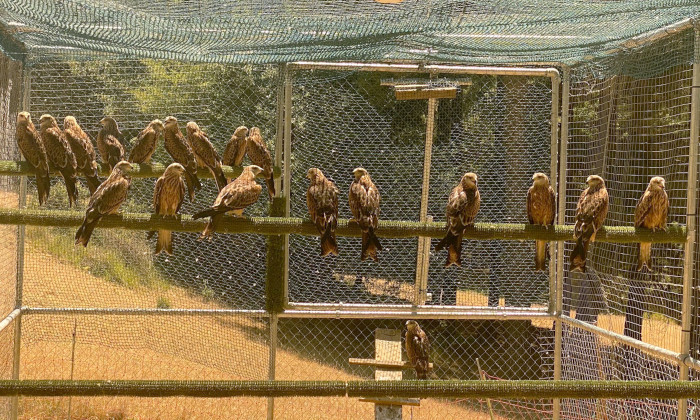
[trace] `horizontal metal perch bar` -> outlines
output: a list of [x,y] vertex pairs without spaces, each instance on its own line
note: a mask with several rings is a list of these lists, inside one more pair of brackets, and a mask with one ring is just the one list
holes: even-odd
[[[156,178],[161,176],[168,165],[153,162],[152,164],[132,164],[134,168],[130,175],[135,178]],[[0,161],[0,175],[11,176],[34,175],[34,173],[26,161]],[[227,178],[237,177],[242,171],[242,167],[234,167],[222,165],[222,170]],[[203,178],[213,178],[211,172],[205,168],[198,169],[198,177]],[[108,176],[110,172],[106,165],[100,165],[99,175],[104,177]],[[279,178],[281,174],[280,168],[274,166],[273,170],[275,178]],[[52,176],[60,176],[59,172],[54,172]]]
[[[573,226],[556,226],[549,228],[533,225],[521,224],[478,223],[473,227],[466,230],[464,237],[477,240],[528,240],[539,239],[553,241],[572,240]],[[242,218],[226,217],[219,225],[217,231],[223,233],[253,233],[267,235],[296,234],[310,236],[318,235],[316,228],[310,221],[299,218],[261,217]],[[157,215],[144,213],[123,213],[125,214],[106,216],[97,225],[102,228],[121,228],[135,230],[146,230],[165,229],[173,231],[196,232],[203,230],[207,220],[193,220],[190,215],[179,215],[177,219],[168,219]],[[51,226],[68,227],[81,225],[84,216],[84,212],[60,210],[7,209],[0,209],[0,224]],[[680,225],[672,225],[665,231],[652,232],[646,229],[636,229],[632,227],[605,227],[596,234],[596,242],[632,243],[641,241],[660,243],[683,243],[686,239],[686,228]],[[423,237],[442,238],[446,232],[444,223],[428,222],[390,221],[382,220],[375,234],[380,237],[398,238]],[[338,236],[357,237],[362,235],[357,223],[340,218],[336,232]]]
[[264,397],[307,396],[323,397],[338,396],[344,397],[461,398],[475,399],[480,398],[539,399],[564,398],[611,399],[663,399],[700,398],[700,382],[678,381],[557,381],[547,380],[525,381],[482,381],[478,380],[456,381],[223,381],[119,380],[0,380],[0,396],[22,395],[27,396],[119,396],[162,397],[179,396],[217,398],[244,396]]

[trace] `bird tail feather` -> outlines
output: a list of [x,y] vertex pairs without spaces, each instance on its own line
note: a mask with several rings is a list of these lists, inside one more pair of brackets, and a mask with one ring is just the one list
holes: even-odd
[[369,257],[373,259],[374,261],[378,261],[377,251],[382,250],[382,248],[377,237],[374,233],[374,229],[370,226],[367,231],[362,231],[362,245],[361,260],[365,261],[364,260]]
[[321,240],[321,257],[326,256],[330,254],[337,255],[339,254],[338,247],[334,230],[333,226],[337,223],[335,216],[330,216],[330,218],[326,221],[325,225],[325,229],[322,233]]
[[185,178],[188,194],[190,201],[190,202],[194,202],[195,194],[195,185],[192,174],[188,173],[190,172],[185,172]]
[[171,231],[167,230],[158,230],[158,235],[156,245],[156,249],[155,253],[158,254],[163,251],[170,255],[174,254],[173,253],[172,246],[172,236]]
[[536,241],[535,264],[535,271],[546,271],[547,262],[546,261],[549,256],[548,247],[547,241],[539,240]]
[[217,187],[220,192],[225,186],[226,186],[228,182],[225,176],[221,167],[222,166],[218,166],[212,169],[212,174],[213,174],[216,181]]
[[45,173],[39,174],[36,175],[37,189],[38,195],[39,205],[43,205],[48,200],[50,189],[50,178],[47,170]]
[[77,181],[77,177],[73,174],[63,174],[64,179],[69,200],[69,207],[73,207],[77,202],[78,198]]
[[462,235],[454,235],[449,229],[446,235],[438,244],[435,248],[436,251],[440,251],[446,247],[448,248],[448,254],[446,263],[444,267],[448,267],[454,264],[461,267]]
[[274,176],[272,173],[269,178],[266,179],[266,181],[268,192],[270,199],[272,199],[276,193],[275,190]]
[[648,271],[652,271],[651,254],[651,243],[645,242],[639,243],[639,256],[637,270],[640,271],[645,267],[646,267]]
[[209,221],[199,239],[211,238],[216,229],[216,227],[221,219],[224,213],[218,213],[212,215]]
[[95,192],[101,183],[101,182],[97,176],[97,174],[96,169],[93,174],[85,173],[88,188],[90,192],[91,196]]
[[586,272],[586,260],[588,247],[589,243],[589,239],[586,239],[583,235],[577,239],[576,244],[571,254],[570,259],[570,271],[572,272],[576,271],[584,273]]
[[75,245],[79,244],[87,247],[89,241],[93,231],[97,224],[99,219],[92,220],[88,220],[87,215],[83,223],[76,233],[75,238]]
[[206,217],[210,217],[218,214],[223,213],[223,212],[213,207],[211,207],[196,213],[191,217],[194,219],[198,219]]

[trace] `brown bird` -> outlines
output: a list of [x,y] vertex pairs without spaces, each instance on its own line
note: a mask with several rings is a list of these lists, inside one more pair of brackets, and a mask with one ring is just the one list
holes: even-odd
[[362,243],[361,260],[371,257],[374,261],[378,261],[377,251],[383,249],[374,232],[377,227],[380,208],[380,195],[377,188],[364,168],[355,168],[353,172],[355,178],[350,187],[349,198],[349,205],[354,219],[359,225],[362,231]]
[[77,166],[76,159],[66,138],[60,129],[54,117],[45,113],[40,119],[41,136],[47,155],[49,163],[59,171],[64,179],[69,200],[69,206],[71,207],[77,202],[78,196],[76,171],[77,173]]
[[194,153],[192,149],[181,132],[176,118],[172,116],[168,116],[165,121],[164,138],[164,143],[166,150],[176,162],[181,164],[186,169],[185,178],[188,190],[190,201],[194,202],[195,191],[201,189],[201,184],[197,176],[197,162]]
[[208,168],[214,177],[219,191],[225,187],[228,182],[221,168],[222,162],[216,150],[206,135],[195,122],[191,121],[186,124],[187,140],[194,153],[198,166]]
[[[657,229],[666,230],[666,226],[669,207],[669,201],[668,196],[665,190],[665,181],[663,177],[652,177],[645,192],[640,199],[636,207],[635,214],[635,228],[642,227],[656,231]],[[639,257],[637,270],[641,271],[644,266],[647,270],[652,271],[651,256],[651,242],[641,242],[639,245]]]
[[36,180],[39,205],[43,205],[48,200],[50,189],[50,181],[48,159],[44,145],[42,140],[34,125],[28,112],[20,112],[17,117],[16,132],[16,139],[18,146],[24,157],[34,172]]
[[448,246],[448,252],[447,261],[444,267],[448,267],[453,264],[461,266],[462,239],[466,228],[473,224],[480,207],[480,194],[478,188],[476,174],[469,172],[462,176],[459,184],[453,188],[449,196],[446,208],[447,230],[445,237],[441,240],[435,248],[436,251],[440,251]]
[[75,244],[81,244],[86,247],[89,241],[94,228],[103,216],[116,213],[126,198],[131,181],[131,178],[127,175],[133,168],[129,162],[125,161],[121,161],[116,164],[108,178],[100,185],[96,191],[90,198],[83,223],[76,233],[75,238]]
[[427,336],[416,321],[410,320],[405,323],[407,330],[405,336],[405,346],[408,359],[415,369],[416,373],[418,379],[427,380],[430,372],[429,356],[430,350],[430,344]]
[[[532,178],[533,182],[527,193],[527,212],[529,223],[533,224],[546,226],[553,225],[556,212],[556,203],[554,191],[550,185],[550,181],[547,175],[540,173],[535,173]],[[536,240],[535,267],[535,271],[544,271],[546,268],[546,260],[549,256],[547,242],[543,240]]]
[[103,126],[98,133],[97,140],[97,147],[101,157],[101,161],[109,166],[110,170],[119,162],[126,159],[125,150],[119,138],[122,134],[118,127],[117,122],[111,117],[104,117],[99,123]]
[[264,171],[258,166],[255,165],[245,166],[241,175],[223,188],[219,193],[212,206],[209,208],[193,215],[193,219],[197,219],[210,216],[210,220],[202,234],[200,239],[211,237],[215,231],[217,225],[224,214],[230,212],[235,216],[240,217],[244,209],[257,201],[260,195],[262,188],[255,180],[256,175]]
[[333,182],[326,178],[320,169],[316,168],[310,168],[307,173],[307,177],[310,181],[306,196],[309,213],[312,221],[321,235],[321,256],[325,256],[331,254],[338,255],[338,248],[335,235],[335,231],[337,226],[338,212],[338,190]]
[[64,135],[70,146],[72,151],[76,158],[77,170],[85,176],[90,193],[93,194],[99,186],[101,182],[98,177],[98,169],[95,150],[89,137],[82,129],[73,115],[64,117],[63,131]]
[[158,140],[164,129],[163,122],[158,119],[155,119],[148,124],[138,135],[136,141],[131,150],[129,156],[128,161],[132,163],[150,163],[151,158],[157,147]]
[[[157,181],[155,185],[153,202],[155,213],[159,215],[168,216],[175,216],[178,212],[184,200],[185,194],[185,185],[182,176],[186,169],[180,163],[172,163],[166,169],[161,177]],[[163,251],[171,255],[173,255],[171,231],[162,229],[157,232],[157,238],[155,254],[158,254]],[[148,236],[149,240],[155,232],[149,232]]]
[[586,183],[588,186],[582,193],[577,205],[576,216],[576,221],[574,229],[574,238],[577,242],[570,256],[570,271],[586,272],[586,258],[588,247],[590,242],[594,242],[596,233],[604,223],[608,210],[609,202],[609,198],[605,183],[602,177],[596,175],[592,175],[587,178]]
[[223,165],[234,166],[240,166],[245,156],[248,131],[247,127],[243,126],[239,126],[236,130],[227,144],[225,150],[222,161]]
[[259,166],[263,169],[262,175],[266,180],[268,192],[271,199],[274,197],[275,193],[274,179],[273,175],[272,158],[270,153],[261,135],[259,127],[252,127],[246,142],[246,153],[253,164]]

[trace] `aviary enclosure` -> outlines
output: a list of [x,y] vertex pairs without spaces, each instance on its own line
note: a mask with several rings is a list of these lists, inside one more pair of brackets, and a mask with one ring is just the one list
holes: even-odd
[[[372,1],[230,2],[122,2],[0,0],[0,236],[0,377],[10,380],[41,380],[21,396],[3,396],[2,415],[9,418],[374,418],[374,404],[357,398],[370,392],[324,381],[374,380],[374,367],[349,363],[350,359],[375,357],[375,329],[403,330],[406,319],[417,319],[432,341],[432,380],[474,380],[503,385],[501,394],[487,398],[456,397],[449,384],[430,381],[432,388],[404,388],[423,398],[402,408],[404,418],[697,419],[695,399],[644,399],[625,393],[606,398],[589,390],[527,399],[509,387],[509,380],[694,381],[700,368],[698,333],[697,166],[700,99],[700,39],[695,22],[700,5],[646,1],[555,4],[551,2],[461,1],[384,4]],[[194,203],[185,202],[176,222],[151,215],[154,181],[172,160],[160,144],[150,165],[136,165],[129,195],[119,215],[104,218],[86,249],[72,243],[90,194],[81,183],[77,208],[69,209],[63,180],[54,173],[49,203],[38,207],[35,179],[18,151],[14,125],[19,111],[63,117],[73,114],[93,140],[105,115],[118,121],[127,150],[149,121],[171,115],[200,124],[220,152],[237,126],[259,127],[274,157],[277,194],[271,201],[265,192],[242,220],[227,219],[212,241],[197,240],[204,223],[188,216],[211,204],[218,192],[210,174]],[[606,224],[590,251],[587,274],[568,273],[575,208],[583,183],[591,173],[604,177],[611,198]],[[445,255],[433,249],[444,233],[445,204],[451,188],[469,171],[478,174],[482,202],[476,225],[465,236],[462,267],[443,268]],[[307,218],[305,173],[309,167],[319,167],[340,189],[339,256],[320,258],[318,233]],[[353,167],[367,168],[382,195],[378,235],[384,247],[377,262],[360,261],[360,240],[346,201]],[[652,233],[633,229],[634,209],[651,176],[664,176],[670,203],[668,231]],[[534,171],[548,174],[557,193],[556,229],[526,226],[525,196]],[[153,391],[86,391],[97,384],[62,380],[152,381]],[[175,255],[155,254],[146,232],[161,225],[174,229]],[[637,244],[642,237],[653,240],[654,274],[636,272]],[[551,239],[548,272],[533,272],[534,238]],[[223,397],[193,380],[226,380],[249,391]],[[285,392],[267,394],[250,391],[250,381],[270,381]],[[413,371],[403,370],[403,379],[415,379]],[[242,169],[224,168],[230,178]],[[295,383],[307,392],[294,394]]]

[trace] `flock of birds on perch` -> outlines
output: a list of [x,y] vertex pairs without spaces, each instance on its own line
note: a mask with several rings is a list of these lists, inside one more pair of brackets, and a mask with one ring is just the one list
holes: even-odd
[[[70,207],[78,200],[77,173],[84,175],[91,194],[83,222],[75,236],[75,243],[87,246],[93,230],[103,216],[116,213],[126,198],[131,180],[129,173],[133,168],[132,163],[149,163],[162,134],[166,150],[174,160],[155,184],[153,204],[156,215],[175,217],[185,198],[186,187],[190,201],[194,201],[195,194],[202,186],[196,174],[199,167],[210,169],[219,191],[212,206],[193,215],[194,219],[210,217],[200,238],[211,238],[225,212],[241,217],[244,209],[257,201],[263,188],[254,180],[259,174],[265,179],[270,198],[275,194],[271,156],[258,128],[238,127],[227,144],[222,159],[204,132],[194,121],[188,121],[184,137],[174,116],[168,116],[163,122],[157,119],[150,122],[138,135],[128,156],[119,138],[121,134],[116,121],[110,117],[102,118],[96,144],[102,162],[110,166],[111,173],[105,181],[99,182],[95,150],[90,139],[73,116],[66,116],[62,131],[53,115],[41,115],[39,132],[35,127],[28,112],[19,112],[17,119],[17,143],[23,155],[35,173],[39,204],[43,205],[49,198],[49,170],[58,170],[64,179]],[[467,228],[473,225],[481,203],[476,173],[465,173],[449,195],[446,208],[447,229],[445,237],[436,246],[436,251],[448,248],[446,267],[454,264],[461,267],[462,239]],[[608,211],[609,198],[603,177],[591,174],[578,201],[574,231],[575,246],[570,256],[570,270],[585,272],[588,246],[604,222]],[[380,206],[380,194],[368,172],[362,168],[355,168],[349,192],[349,207],[362,232],[361,260],[371,258],[377,262],[382,247],[375,233],[378,225]],[[317,168],[310,168],[306,174],[310,182],[306,196],[310,218],[317,228],[321,241],[321,256],[339,255],[335,235],[338,219],[338,188]],[[653,177],[637,205],[635,212],[635,227],[665,230],[669,204],[664,177]],[[529,224],[553,226],[556,212],[556,198],[548,177],[542,173],[534,173],[526,202]],[[546,240],[536,240],[535,270],[545,270],[548,253]],[[155,251],[173,254],[171,231],[159,230]],[[229,182],[222,171],[221,165],[240,166],[246,154],[253,164],[243,168],[241,175]],[[640,243],[638,269],[651,270],[651,243]]]

